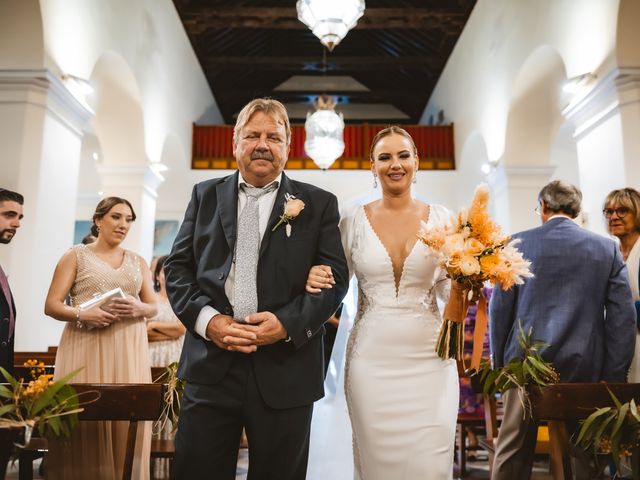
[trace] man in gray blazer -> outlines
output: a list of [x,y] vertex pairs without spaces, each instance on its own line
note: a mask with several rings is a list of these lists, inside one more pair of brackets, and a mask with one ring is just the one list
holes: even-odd
[[[508,291],[495,288],[490,304],[490,323],[491,349],[495,368],[502,367],[513,358],[523,356],[518,341],[518,323],[526,333],[532,328],[532,338],[549,344],[542,351],[543,358],[553,364],[563,382],[624,382],[634,352],[635,332],[635,311],[628,283],[626,268],[618,247],[614,241],[581,228],[573,220],[580,211],[582,194],[575,186],[559,181],[552,181],[541,190],[538,197],[542,226],[513,235],[521,240],[519,247],[525,258],[531,261],[534,277]],[[537,424],[523,417],[523,411],[516,390],[505,393],[503,422],[499,433],[491,480],[525,479],[530,477],[536,441]],[[576,464],[576,470],[580,473],[581,466]]]

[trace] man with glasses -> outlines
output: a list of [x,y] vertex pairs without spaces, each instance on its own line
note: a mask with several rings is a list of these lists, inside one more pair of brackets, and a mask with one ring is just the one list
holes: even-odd
[[[502,367],[514,358],[523,357],[518,341],[519,324],[526,333],[531,329],[533,338],[547,344],[541,351],[543,358],[553,364],[563,382],[625,382],[635,346],[635,310],[629,287],[626,268],[618,247],[614,241],[581,228],[574,221],[581,209],[582,194],[575,186],[559,181],[552,181],[541,190],[538,197],[542,226],[513,235],[521,241],[519,247],[525,258],[531,261],[534,277],[508,291],[494,290],[490,303],[491,347],[495,368]],[[530,477],[538,425],[525,416],[517,393],[514,388],[504,395],[504,418],[499,434],[491,479],[524,479]],[[591,478],[585,461],[577,461],[575,478]]]

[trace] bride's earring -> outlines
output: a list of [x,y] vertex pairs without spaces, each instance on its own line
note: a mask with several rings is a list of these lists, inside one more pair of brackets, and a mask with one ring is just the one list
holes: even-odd
[[415,172],[412,180],[412,183],[415,184],[417,183],[417,175]]
[[374,173],[373,178],[373,187],[374,189],[377,188],[378,183],[377,182],[377,177]]

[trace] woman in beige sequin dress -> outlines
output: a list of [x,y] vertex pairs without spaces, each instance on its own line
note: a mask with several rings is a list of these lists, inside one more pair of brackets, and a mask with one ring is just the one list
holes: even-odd
[[[98,239],[91,245],[77,245],[63,255],[56,268],[45,304],[45,313],[58,320],[67,322],[61,338],[56,359],[55,378],[59,378],[79,368],[83,368],[71,381],[78,383],[151,383],[151,377],[145,317],[152,317],[157,313],[149,268],[140,256],[120,246],[136,216],[128,200],[109,196],[99,203],[93,217],[92,232]],[[122,476],[127,430],[127,422],[80,422],[74,431],[69,445],[51,442],[47,462],[47,478],[52,479],[72,479],[111,480]],[[149,479],[149,460],[152,424],[148,423],[138,431],[133,479]],[[120,286],[127,299],[116,299],[110,304],[107,311],[97,306],[81,312],[77,307],[97,294],[105,292]],[[64,303],[68,295],[71,300],[70,306]]]

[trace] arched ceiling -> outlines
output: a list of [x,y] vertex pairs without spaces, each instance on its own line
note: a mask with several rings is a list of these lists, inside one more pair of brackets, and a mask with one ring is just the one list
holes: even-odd
[[234,118],[245,103],[258,96],[269,96],[283,101],[287,106],[293,121],[303,121],[307,111],[312,111],[313,98],[323,92],[338,97],[338,111],[342,111],[347,122],[375,122],[418,123],[426,104],[477,0],[367,0],[365,13],[358,24],[332,52],[325,51],[319,40],[297,18],[294,0],[173,0],[226,123],[234,123]]

